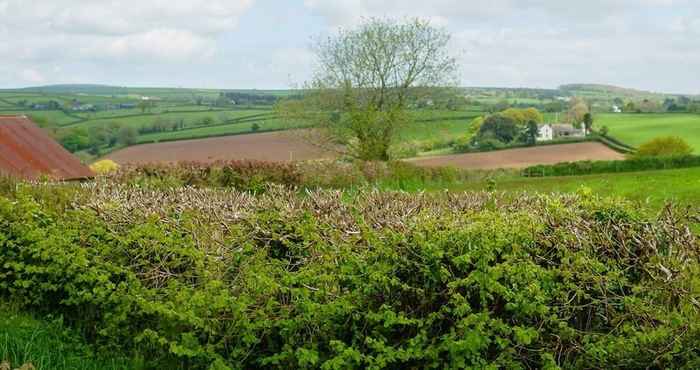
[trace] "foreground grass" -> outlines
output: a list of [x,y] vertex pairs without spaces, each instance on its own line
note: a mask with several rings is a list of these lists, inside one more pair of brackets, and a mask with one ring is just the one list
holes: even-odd
[[9,363],[14,368],[18,368],[22,365],[30,363],[38,370],[65,369],[85,370],[138,369],[142,367],[135,362],[121,359],[108,359],[95,355],[89,346],[72,331],[64,327],[60,320],[50,321],[42,321],[25,314],[21,314],[9,309],[0,308],[0,365],[4,362]]
[[618,174],[609,174],[563,177],[533,178],[524,178],[509,174],[498,177],[490,185],[488,180],[471,181],[458,184],[427,184],[426,190],[477,191],[486,189],[494,185],[496,190],[508,192],[570,193],[575,192],[583,187],[589,188],[595,193],[603,196],[620,197],[641,203],[654,209],[661,209],[668,201],[685,206],[694,206],[700,203],[700,168],[686,169],[653,171]]

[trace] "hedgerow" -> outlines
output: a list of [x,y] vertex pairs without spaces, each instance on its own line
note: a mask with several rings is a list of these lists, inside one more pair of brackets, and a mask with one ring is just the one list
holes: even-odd
[[594,174],[613,173],[687,168],[700,167],[700,156],[687,155],[687,156],[653,157],[639,157],[635,156],[625,160],[613,161],[589,161],[567,162],[551,165],[540,165],[528,167],[522,171],[523,176],[530,177],[567,176]]
[[20,185],[12,198],[0,198],[0,297],[33,312],[64,316],[64,321],[104,348],[150,360],[152,368],[232,369],[257,368],[648,368],[698,368],[700,364],[699,243],[687,226],[692,217],[669,207],[652,220],[624,202],[581,195],[508,197],[492,193],[452,194],[412,194],[363,190],[352,194],[332,190],[300,192],[270,186],[262,193],[182,187],[165,190],[102,182],[77,189],[69,206],[56,208],[49,203],[53,187],[39,191]]
[[370,185],[389,184],[394,187],[402,189],[407,183],[420,184],[441,182],[448,183],[482,175],[476,172],[471,173],[448,168],[422,168],[406,162],[364,162],[360,161],[349,163],[334,161],[314,161],[294,163],[286,163],[244,160],[210,163],[147,164],[123,167],[119,172],[110,176],[111,180],[124,183],[161,188],[184,186],[233,188],[244,191],[263,192],[269,183],[299,189],[332,188],[341,189]]

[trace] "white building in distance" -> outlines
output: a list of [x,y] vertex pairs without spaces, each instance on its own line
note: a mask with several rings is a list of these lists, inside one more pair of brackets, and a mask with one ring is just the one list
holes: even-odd
[[537,141],[549,141],[553,140],[554,136],[553,130],[551,125],[547,124],[539,126],[538,135]]

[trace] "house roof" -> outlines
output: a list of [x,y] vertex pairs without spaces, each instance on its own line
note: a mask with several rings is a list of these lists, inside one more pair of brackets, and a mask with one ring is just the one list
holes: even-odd
[[575,128],[573,125],[567,124],[553,124],[552,127],[554,131],[561,132],[577,132],[581,130]]
[[25,179],[36,179],[42,176],[46,176],[58,180],[74,180],[92,178],[95,174],[79,160],[50,137],[38,126],[25,116],[0,116],[0,173]]

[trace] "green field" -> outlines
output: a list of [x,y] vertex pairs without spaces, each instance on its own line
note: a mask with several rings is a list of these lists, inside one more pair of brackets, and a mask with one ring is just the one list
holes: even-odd
[[72,115],[68,115],[62,111],[30,111],[13,110],[9,111],[2,111],[0,114],[7,115],[27,115],[34,118],[43,119],[47,120],[60,126],[68,125],[74,123],[79,119]]
[[152,124],[158,120],[183,120],[186,127],[190,127],[195,126],[205,118],[210,118],[214,120],[214,124],[220,124],[227,121],[266,114],[270,114],[270,111],[256,110],[218,110],[214,111],[188,112],[176,112],[157,114],[158,113],[144,114],[137,114],[130,116],[105,117],[93,119],[70,126],[73,128],[86,127],[116,122],[123,125],[138,128]]
[[605,126],[609,128],[610,135],[626,144],[636,147],[654,138],[661,136],[679,136],[685,139],[689,144],[695,148],[696,153],[700,153],[700,115],[696,114],[688,114],[667,113],[663,114],[602,114],[596,115],[596,121],[595,126],[599,128]]
[[254,133],[252,126],[256,123],[259,127],[258,131],[271,131],[289,128],[285,123],[278,119],[264,118],[260,120],[251,120],[223,125],[219,125],[208,127],[200,127],[184,130],[158,133],[141,135],[138,139],[138,143],[150,143],[164,141],[169,141],[195,139],[220,136],[233,135],[244,133]]
[[[700,202],[700,168],[654,171],[618,174],[608,174],[564,177],[530,178],[517,177],[511,174],[496,177],[495,184],[496,190],[515,194],[523,192],[535,193],[568,193],[575,192],[585,187],[602,196],[619,197],[635,201],[652,210],[659,210],[668,202],[672,201],[682,205],[696,207]],[[447,186],[452,191],[480,191],[488,189],[489,185],[486,180],[461,183]],[[440,190],[444,186],[434,186],[429,190]]]

